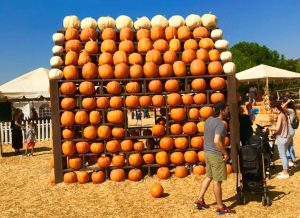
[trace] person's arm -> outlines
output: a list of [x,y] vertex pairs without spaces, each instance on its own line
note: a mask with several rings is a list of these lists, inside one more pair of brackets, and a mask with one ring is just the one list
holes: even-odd
[[224,144],[222,140],[222,136],[218,134],[215,134],[214,141],[215,144],[217,149],[221,152],[223,156],[225,161],[227,161],[229,158],[228,152],[224,149]]
[[277,119],[277,121],[275,125],[268,128],[270,130],[275,132],[279,131],[282,123],[282,118],[283,114],[280,114]]
[[293,100],[289,99],[288,100],[280,106],[282,107],[283,108],[284,108]]

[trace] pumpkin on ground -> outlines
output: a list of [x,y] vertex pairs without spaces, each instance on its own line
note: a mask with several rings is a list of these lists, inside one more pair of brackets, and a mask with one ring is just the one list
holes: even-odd
[[163,196],[164,190],[162,186],[158,183],[153,185],[152,185],[150,189],[150,193],[152,197],[157,198],[159,198]]

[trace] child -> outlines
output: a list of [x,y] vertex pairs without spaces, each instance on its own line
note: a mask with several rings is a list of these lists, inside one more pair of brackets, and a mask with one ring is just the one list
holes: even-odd
[[[36,132],[34,126],[34,125],[31,121],[28,125],[28,129],[26,133],[26,137],[25,148],[26,146],[25,157],[26,155],[30,156],[33,156],[33,151],[35,144],[35,140]],[[31,148],[31,152],[32,153],[28,154],[28,149]]]

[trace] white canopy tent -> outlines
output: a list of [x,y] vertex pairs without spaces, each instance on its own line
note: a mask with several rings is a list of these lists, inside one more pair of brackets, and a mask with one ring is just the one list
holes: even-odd
[[252,68],[242,71],[236,74],[236,78],[241,82],[247,82],[262,81],[266,81],[266,86],[268,87],[269,82],[273,82],[280,81],[289,80],[300,79],[300,73],[297,73],[290,71],[278,68],[273,67],[266,65],[262,64]]
[[49,81],[48,76],[49,70],[45,68],[38,68],[21,76],[10,81],[0,86],[0,98],[5,98],[13,100],[14,99],[35,99],[43,97],[45,98],[49,98],[50,96],[48,89],[49,89]]

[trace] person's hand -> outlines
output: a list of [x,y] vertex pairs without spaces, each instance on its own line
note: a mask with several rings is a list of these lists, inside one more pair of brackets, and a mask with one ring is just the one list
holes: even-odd
[[226,150],[224,155],[223,153],[223,159],[226,163],[229,159],[229,155],[227,151]]

